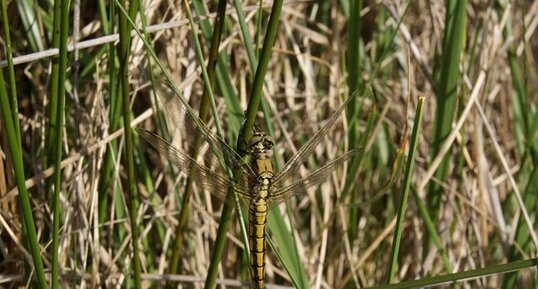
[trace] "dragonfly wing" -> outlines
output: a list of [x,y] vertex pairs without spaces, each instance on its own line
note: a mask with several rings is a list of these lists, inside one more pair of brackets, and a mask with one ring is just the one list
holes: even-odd
[[[183,103],[180,97],[174,93],[173,89],[168,85],[163,84],[159,86],[157,93],[166,112],[166,115],[175,126],[185,131],[186,135],[193,137],[200,132],[205,141],[202,145],[201,152],[212,150],[213,153],[200,153],[207,163],[212,163],[222,160],[227,164],[233,167],[239,167],[243,166],[241,160],[242,158],[223,140],[210,131],[204,124],[200,118],[187,108],[187,104]],[[248,171],[247,177],[251,178],[255,175],[249,166],[244,166],[244,170]],[[191,143],[191,146],[196,145]]]
[[278,189],[278,188],[271,192],[271,197],[269,201],[269,207],[273,207],[285,201],[294,195],[298,193],[306,192],[308,188],[321,184],[327,177],[331,173],[339,166],[344,163],[359,152],[362,148],[358,147],[351,150],[345,154],[336,159],[320,168],[314,172],[302,179],[293,183],[288,186]]
[[343,103],[333,115],[329,118],[324,126],[302,147],[295,156],[294,156],[286,163],[284,167],[275,178],[274,183],[278,183],[283,182],[289,179],[293,176],[298,176],[299,167],[303,164],[320,142],[327,133],[334,125],[339,117],[341,113],[351,102],[355,98],[351,96]]
[[[185,152],[176,148],[161,137],[151,132],[144,129],[137,128],[136,130],[140,136],[146,140],[150,144],[161,154],[177,166],[185,175],[189,176],[204,190],[209,192],[222,200],[226,200],[226,196],[230,187],[233,187],[238,196],[242,199],[249,200],[249,193],[247,187],[243,185],[248,181],[239,179],[236,183],[224,172],[222,168],[210,168],[199,163]],[[243,168],[239,168],[239,177],[247,176],[248,174]]]

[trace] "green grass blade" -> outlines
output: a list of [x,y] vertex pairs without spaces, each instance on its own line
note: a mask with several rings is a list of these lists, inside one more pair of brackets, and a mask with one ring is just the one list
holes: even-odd
[[405,215],[407,210],[407,205],[415,159],[416,150],[418,145],[419,133],[420,127],[422,123],[423,111],[424,97],[420,97],[416,109],[416,115],[411,138],[405,172],[404,179],[404,188],[399,205],[398,210],[397,221],[393,237],[392,247],[388,272],[388,284],[392,283],[396,272],[397,264],[401,243],[402,230],[403,232]]
[[221,216],[221,220],[218,227],[217,231],[217,235],[215,241],[215,245],[211,257],[210,267],[208,269],[208,273],[204,285],[204,289],[211,289],[216,287],[216,281],[218,270],[218,268],[226,240],[227,239],[226,234],[227,233],[232,221],[234,207],[230,205],[225,204],[222,211]]
[[471,270],[463,272],[449,274],[409,281],[388,285],[369,287],[366,289],[401,289],[420,288],[468,279],[472,279],[495,274],[511,272],[521,270],[527,268],[536,267],[538,264],[538,259],[530,259],[528,260],[524,260],[518,261]]
[[[48,111],[48,129],[45,138],[45,146],[46,156],[45,165],[48,167],[52,165],[54,155],[55,151],[54,138],[57,134],[55,124],[57,123],[58,113],[57,109],[59,100],[58,85],[60,76],[59,75],[59,55],[53,57],[51,68],[50,97],[50,101]],[[61,22],[61,1],[55,1],[53,11],[53,15],[57,15],[53,18],[52,37],[52,47],[60,49]],[[47,180],[47,193],[50,198],[51,182]]]
[[52,241],[52,271],[51,275],[52,283],[51,288],[55,289],[60,288],[59,279],[60,264],[59,263],[59,253],[60,213],[60,194],[62,186],[62,172],[61,168],[62,154],[64,116],[65,96],[65,92],[67,61],[67,44],[69,28],[69,0],[62,0],[60,6],[60,13],[54,16],[60,18],[59,52],[59,66],[58,83],[56,86],[58,90],[58,99],[56,112],[61,112],[57,115],[54,133],[55,145],[54,164],[54,187],[52,207],[53,212]]
[[209,103],[211,111],[214,116],[217,133],[222,138],[224,135],[221,124],[219,119],[214,96],[213,91],[207,69],[204,64],[205,62],[200,42],[197,35],[197,31],[191,11],[190,6],[188,2],[184,1],[184,5],[186,9],[187,14],[192,31],[195,45],[195,53],[198,59],[199,64],[201,68],[205,86],[204,87],[204,92],[208,94],[209,99]]
[[[361,27],[361,22],[360,15],[362,8],[362,0],[350,0],[350,14],[348,18],[349,33],[348,38],[348,44],[349,48],[348,53],[348,81],[348,89],[351,95],[355,90],[360,90],[361,76],[360,72],[361,62],[361,37],[360,33]],[[354,111],[353,107],[350,106],[350,110]]]
[[[466,0],[458,1],[447,1],[447,9],[445,21],[445,29],[443,41],[443,55],[439,58],[442,60],[437,85],[437,104],[431,143],[432,149],[432,158],[437,155],[443,142],[450,132],[452,128],[452,124],[456,111],[457,90],[460,73],[459,69],[460,59],[464,46],[466,26]],[[433,181],[427,196],[427,204],[433,215],[436,221],[437,211],[440,203],[442,192],[441,188]],[[444,180],[448,171],[450,162],[450,158],[446,156],[436,172],[435,177],[439,180]],[[425,250],[429,247],[429,236],[426,234],[424,242]]]
[[[120,60],[119,81],[121,88],[123,122],[125,141],[124,158],[127,175],[126,187],[129,203],[129,221],[130,219],[133,253],[132,264],[134,271],[134,288],[141,289],[141,274],[142,272],[138,242],[139,242],[139,229],[137,217],[138,215],[138,197],[134,167],[134,159],[132,130],[130,126],[131,120],[129,81],[129,66],[130,44],[130,24],[128,24],[125,13],[118,13],[120,41],[118,45],[118,55]],[[138,11],[136,4],[138,1],[130,2],[130,10]],[[122,1],[119,8],[126,7],[125,1]]]
[[446,249],[441,240],[441,238],[437,232],[436,222],[435,224],[426,205],[420,197],[417,191],[413,189],[413,196],[419,210],[421,216],[426,228],[429,235],[433,243],[437,248],[441,256],[440,255],[444,267],[447,272],[452,272],[453,268],[449,260],[448,253]]
[[[361,90],[362,83],[361,74],[361,68],[362,54],[361,43],[362,39],[361,34],[361,22],[360,15],[362,8],[362,0],[353,0],[349,2],[349,12],[347,24],[349,28],[348,39],[348,58],[347,69],[348,77],[347,81],[349,97],[356,91]],[[348,236],[350,241],[356,239],[357,233],[357,224],[359,212],[357,207],[353,207],[349,209],[349,227]],[[353,122],[349,130],[349,141],[353,144],[357,143],[358,133],[357,135],[358,126],[357,122]],[[353,101],[347,111],[349,117],[359,110],[357,101]],[[351,198],[352,196],[351,202],[356,203],[358,202],[356,194],[352,193]],[[351,162],[348,166],[352,166]]]
[[31,252],[38,281],[38,288],[48,288],[44,273],[44,269],[41,257],[41,252],[39,244],[37,240],[36,230],[34,220],[32,214],[32,207],[30,203],[28,192],[25,184],[24,167],[22,158],[21,145],[20,140],[17,139],[17,134],[12,120],[13,120],[5,84],[3,76],[3,72],[0,72],[0,108],[2,112],[4,126],[7,134],[9,149],[11,153],[13,165],[18,191],[18,201],[21,211],[27,237]]
[[18,107],[16,87],[16,83],[14,67],[13,60],[13,51],[11,41],[11,37],[9,29],[9,24],[7,12],[7,7],[5,0],[1,0],[0,3],[2,11],[2,25],[4,36],[5,45],[7,62],[8,78],[9,87],[10,87],[9,93],[9,97],[11,105],[11,110],[13,117],[13,123],[17,139],[21,140],[20,131],[18,116]]
[[42,38],[39,29],[39,22],[34,10],[35,7],[38,7],[33,0],[19,0],[21,1],[16,1],[16,3],[25,31],[27,31],[27,39],[34,52],[40,51],[44,50],[44,46],[42,42]]
[[[121,119],[119,107],[121,107],[121,97],[118,97],[119,87],[117,84],[117,72],[118,68],[116,64],[116,49],[113,42],[106,46],[108,50],[108,75],[111,89],[108,92],[108,106],[112,109],[110,109],[108,117],[110,124],[109,131],[114,131],[118,129],[120,125],[119,120]],[[99,223],[103,223],[107,217],[106,211],[108,207],[109,196],[108,192],[113,174],[115,164],[114,159],[118,154],[117,141],[112,141],[106,150],[103,165],[103,169],[100,176],[98,188],[99,194]],[[111,3],[108,10],[110,19],[115,19],[115,5]],[[104,27],[112,26],[112,24],[104,21],[103,26]],[[120,234],[122,230],[120,229]]]
[[[523,252],[529,252],[533,250],[531,243],[531,237],[529,233],[528,228],[524,222],[520,220],[517,225],[515,233],[514,243],[510,248],[508,255],[509,261],[515,261],[524,259]],[[538,168],[535,167],[529,177],[529,181],[525,189],[524,202],[526,209],[530,212],[535,212],[537,207],[538,199],[535,193],[538,189]],[[516,288],[519,272],[515,271],[507,274],[503,280],[502,288]]]
[[[233,136],[234,132],[236,136],[243,116],[243,112],[240,106],[237,95],[234,90],[234,85],[229,75],[230,67],[229,68],[230,58],[224,53],[218,53],[216,61],[216,73],[215,75],[217,80],[218,88],[225,100],[228,114],[228,129],[229,137]],[[210,20],[200,20],[200,27],[206,42],[214,43],[213,36],[215,33],[211,27]],[[223,25],[219,28],[222,32],[226,26],[226,10],[222,11],[223,5],[220,0],[219,1],[217,11],[216,25]],[[202,0],[197,0],[192,2],[196,12],[200,16],[207,15],[209,16],[205,9],[205,5]],[[228,140],[234,140],[237,139],[233,137]],[[210,55],[208,60],[212,60]],[[211,51],[213,48],[209,47]]]
[[[160,201],[155,188],[150,171],[149,171],[147,162],[143,156],[144,153],[138,137],[139,136],[133,137],[135,153],[136,174],[144,185],[149,193],[148,200],[153,210],[158,211],[159,209]],[[142,229],[142,236],[141,240],[145,256],[150,256],[146,260],[144,265],[146,271],[154,271],[156,268],[154,260],[151,256],[155,255],[155,247],[150,244],[150,239],[144,236],[144,229]],[[164,242],[166,231],[166,229],[162,222],[155,222],[153,229],[156,231],[157,239],[160,243]],[[147,72],[154,89],[157,83],[152,68],[152,60],[150,56],[146,54],[146,59],[148,63],[148,67]],[[146,12],[143,6],[139,5],[138,17],[140,16],[142,27],[145,31],[148,25],[147,23]],[[151,42],[151,37],[147,32],[143,32],[147,42]],[[163,117],[161,111],[157,109],[156,113],[157,117]],[[145,229],[145,223],[140,226]],[[146,234],[151,236],[151,233]]]
[[270,210],[267,220],[267,225],[271,233],[268,239],[271,248],[278,258],[284,268],[288,272],[294,288],[309,288],[309,281],[304,269],[303,265],[301,262],[301,257],[297,249],[294,236],[288,231],[285,221],[277,210]]
[[[246,113],[246,117],[241,134],[246,141],[252,137],[252,130],[255,120],[258,106],[261,99],[264,80],[272,50],[278,29],[283,1],[279,0],[274,1],[262,49],[260,56],[258,66],[257,64],[252,90],[250,93],[249,101]],[[245,151],[245,146],[242,141],[238,141],[238,151]]]
[[246,50],[250,68],[253,73],[256,69],[256,65],[258,62],[254,49],[245,18],[244,12],[242,8],[242,3],[238,0],[233,0],[234,6],[235,7],[242,36],[243,44]]
[[8,22],[7,7],[5,0],[0,0],[0,5],[2,16],[2,27],[6,44],[6,49],[8,61],[9,85],[11,89],[9,97],[6,87],[3,72],[0,68],[0,108],[2,120],[7,137],[9,149],[11,156],[12,164],[15,174],[15,179],[18,190],[18,203],[22,216],[23,235],[30,248],[35,272],[37,279],[37,288],[42,289],[48,288],[41,256],[41,251],[37,237],[35,224],[32,212],[32,208],[25,182],[24,166],[22,155],[20,132],[18,121],[18,108],[16,90],[16,85],[13,71],[14,71],[12,58],[11,41]]
[[[523,53],[524,60],[522,64],[525,68],[521,68],[518,59],[516,43],[514,43],[507,51],[507,60],[509,64],[515,97],[512,97],[511,105],[513,117],[514,137],[516,145],[516,151],[521,157],[522,167],[518,173],[520,180],[528,180],[522,197],[525,208],[530,214],[532,218],[535,219],[538,205],[538,200],[535,193],[538,188],[538,168],[536,164],[538,158],[536,153],[537,149],[536,140],[536,132],[538,128],[538,122],[536,119],[537,112],[532,109],[531,98],[529,94],[530,79],[534,73],[528,70],[529,62],[527,58],[528,51]],[[535,250],[529,229],[523,220],[520,220],[516,226],[514,241],[509,248],[508,257],[509,262],[523,259],[526,252],[531,252]],[[503,280],[502,288],[507,289],[517,288],[518,280],[521,276],[520,272],[515,271],[507,274]],[[511,25],[509,22],[503,30],[503,38],[506,40],[512,36]],[[527,31],[524,17],[519,15],[523,28],[523,35],[526,35]],[[530,46],[525,37],[521,38],[527,50]],[[498,14],[506,13],[506,10],[499,9]],[[526,4],[524,2],[522,10],[526,10]]]

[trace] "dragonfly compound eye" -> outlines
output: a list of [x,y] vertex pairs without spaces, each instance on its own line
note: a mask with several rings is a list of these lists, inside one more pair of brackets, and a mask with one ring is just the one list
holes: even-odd
[[266,136],[263,140],[263,145],[265,149],[269,150],[273,148],[274,144],[272,137]]
[[254,147],[261,141],[262,141],[263,136],[254,135],[251,139],[249,143],[250,147]]

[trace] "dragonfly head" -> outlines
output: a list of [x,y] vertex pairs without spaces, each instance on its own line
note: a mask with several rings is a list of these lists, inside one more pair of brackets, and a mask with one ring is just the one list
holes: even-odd
[[264,132],[255,132],[249,143],[249,153],[255,158],[260,159],[269,158],[272,154],[272,150],[274,143],[271,137],[266,135]]

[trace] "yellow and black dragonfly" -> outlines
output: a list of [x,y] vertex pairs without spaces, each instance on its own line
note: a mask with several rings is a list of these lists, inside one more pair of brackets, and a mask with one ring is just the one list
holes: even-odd
[[[264,288],[265,280],[266,224],[268,210],[285,201],[296,194],[304,193],[308,188],[318,185],[323,182],[330,173],[358,152],[361,148],[355,148],[311,173],[304,178],[298,173],[299,169],[311,154],[314,149],[333,126],[341,113],[351,101],[352,97],[348,98],[328,120],[324,126],[288,161],[280,172],[275,173],[271,162],[273,143],[272,139],[263,132],[255,132],[252,138],[248,141],[249,145],[247,151],[251,158],[250,165],[243,165],[242,158],[222,139],[210,131],[181,101],[171,90],[167,89],[158,94],[170,120],[192,137],[197,133],[201,133],[204,141],[197,161],[186,152],[176,147],[161,137],[149,131],[138,128],[137,132],[150,144],[166,158],[176,165],[183,173],[189,176],[203,189],[223,200],[232,200],[226,197],[231,188],[243,203],[247,203],[249,210],[249,228],[250,260],[252,280],[255,288]],[[236,172],[234,176],[230,176],[230,171]]]

